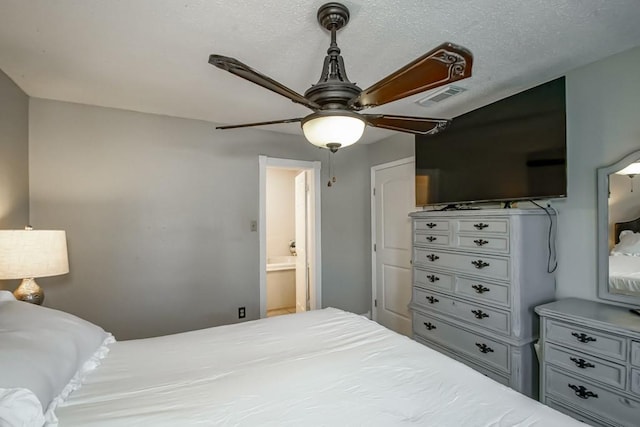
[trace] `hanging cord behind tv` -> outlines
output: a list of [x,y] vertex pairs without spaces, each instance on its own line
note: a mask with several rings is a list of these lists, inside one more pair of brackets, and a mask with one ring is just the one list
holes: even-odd
[[[551,273],[555,272],[558,266],[557,254],[556,249],[556,242],[553,236],[553,218],[548,209],[554,210],[557,219],[557,211],[550,206],[547,208],[544,207],[532,200],[528,200],[542,210],[544,210],[547,215],[549,220],[548,243],[548,251],[547,272]],[[556,228],[557,231],[557,225]]]

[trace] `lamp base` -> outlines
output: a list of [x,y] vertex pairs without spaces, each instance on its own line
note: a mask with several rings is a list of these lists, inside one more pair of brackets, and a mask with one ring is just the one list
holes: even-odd
[[16,299],[38,305],[42,305],[44,298],[44,292],[36,282],[34,278],[24,278],[19,287],[15,290],[13,294]]

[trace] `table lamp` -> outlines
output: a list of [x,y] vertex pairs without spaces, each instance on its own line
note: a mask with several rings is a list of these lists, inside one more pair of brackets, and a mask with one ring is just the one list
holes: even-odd
[[44,292],[35,281],[35,278],[52,276],[64,274],[69,272],[66,238],[66,233],[62,230],[34,230],[28,227],[24,230],[0,230],[0,280],[13,279],[23,279],[20,285],[14,292],[16,299],[40,305],[44,299]]

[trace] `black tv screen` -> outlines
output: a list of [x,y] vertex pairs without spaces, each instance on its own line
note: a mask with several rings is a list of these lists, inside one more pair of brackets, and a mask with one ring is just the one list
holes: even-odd
[[421,206],[496,201],[511,201],[531,199],[566,197],[566,144],[565,79],[563,77],[509,97],[455,118],[447,129],[435,135],[418,135],[415,142],[416,190],[416,205]]

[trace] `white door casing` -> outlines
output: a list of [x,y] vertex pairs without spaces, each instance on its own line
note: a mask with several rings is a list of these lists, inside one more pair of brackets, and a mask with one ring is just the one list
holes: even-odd
[[307,290],[308,286],[307,279],[308,278],[307,269],[308,264],[307,259],[307,222],[308,218],[307,211],[307,175],[306,171],[301,171],[295,178],[295,231],[296,257],[295,290],[296,298],[296,312],[300,312],[307,311]]
[[415,210],[415,167],[413,158],[408,158],[372,167],[371,173],[372,193],[372,240],[375,249],[372,253],[373,303],[372,318],[385,327],[407,336],[411,336],[411,319],[408,305],[411,299],[411,282],[412,278],[411,267],[411,221],[408,214]]
[[259,206],[258,227],[259,253],[259,272],[260,318],[267,317],[266,261],[266,216],[266,172],[268,167],[274,167],[295,170],[306,170],[308,174],[309,197],[308,208],[310,220],[309,232],[312,237],[307,239],[307,253],[308,267],[310,276],[308,280],[309,286],[308,293],[309,309],[313,310],[322,308],[322,278],[321,247],[321,161],[307,161],[277,158],[260,155],[258,159],[259,173]]
[[312,290],[316,289],[316,281],[315,266],[313,261],[315,258],[315,253],[317,246],[315,243],[315,239],[320,237],[316,235],[315,227],[316,223],[315,218],[315,197],[314,172],[310,170],[306,170],[306,187],[307,191],[306,195],[307,205],[307,230],[306,249],[307,271],[307,301],[306,306],[309,311],[312,307],[321,308],[316,304],[314,291]]

